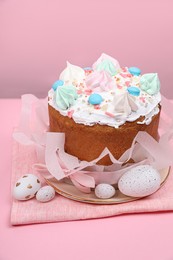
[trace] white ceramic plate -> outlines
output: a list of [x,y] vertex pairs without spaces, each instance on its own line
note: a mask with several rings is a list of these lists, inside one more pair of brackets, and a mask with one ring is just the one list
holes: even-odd
[[[116,204],[128,202],[140,199],[142,198],[132,197],[126,196],[123,194],[118,190],[116,192],[115,196],[109,199],[100,199],[96,197],[94,191],[91,191],[91,193],[87,194],[80,191],[73,185],[72,185],[70,181],[67,180],[63,181],[58,181],[54,178],[50,178],[52,179],[46,179],[44,180],[48,183],[47,184],[53,187],[57,193],[65,197],[73,200],[78,201],[85,203],[100,204]],[[170,171],[170,167],[169,167],[165,169],[161,171],[160,170],[161,179],[161,183],[160,187],[164,184],[167,179],[168,176]]]

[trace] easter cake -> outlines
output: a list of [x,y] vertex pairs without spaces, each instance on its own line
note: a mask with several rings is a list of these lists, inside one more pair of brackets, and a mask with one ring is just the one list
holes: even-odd
[[[67,67],[63,70],[58,79],[53,85],[48,94],[48,101],[50,128],[50,132],[61,132],[65,133],[65,151],[68,153],[77,157],[81,160],[89,161],[93,160],[99,156],[106,146],[115,158],[119,159],[124,152],[130,147],[136,135],[140,131],[144,131],[148,133],[157,140],[159,139],[158,130],[160,111],[160,103],[161,99],[160,88],[160,82],[157,73],[152,73],[142,74],[140,69],[136,67],[121,67],[117,60],[103,53],[98,60],[90,67],[83,68],[71,64],[67,61]],[[106,156],[99,161],[99,164],[106,165],[112,164],[109,156]]]

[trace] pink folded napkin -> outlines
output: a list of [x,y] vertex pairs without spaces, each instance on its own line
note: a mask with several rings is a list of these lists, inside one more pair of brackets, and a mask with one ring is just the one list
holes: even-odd
[[[74,220],[85,219],[99,218],[118,215],[122,214],[126,214],[148,212],[168,211],[173,210],[173,176],[171,172],[166,182],[157,192],[150,196],[142,199],[131,202],[113,205],[96,205],[78,202],[73,201],[57,194],[53,200],[47,203],[38,202],[35,198],[27,201],[18,201],[14,199],[12,202],[11,217],[11,225],[19,225],[36,223],[55,222]],[[14,141],[13,145],[12,172],[12,188],[17,179],[18,179],[23,175],[27,173],[32,173],[32,165],[37,162],[37,158],[34,146],[28,146],[22,145]],[[43,185],[44,181],[41,176],[37,176],[42,180]]]

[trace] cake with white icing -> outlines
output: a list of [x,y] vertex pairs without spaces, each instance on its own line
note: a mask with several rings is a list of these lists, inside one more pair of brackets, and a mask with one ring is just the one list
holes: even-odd
[[[67,61],[67,67],[63,70],[58,79],[53,85],[48,94],[48,99],[50,126],[50,131],[57,132],[65,132],[65,149],[67,153],[77,156],[81,160],[90,161],[98,157],[106,146],[117,160],[122,154],[130,147],[134,138],[139,131],[146,131],[158,141],[158,129],[160,110],[160,103],[161,99],[160,90],[160,82],[157,73],[142,74],[140,69],[136,67],[121,67],[118,61],[103,53],[100,58],[90,67],[83,68],[71,64]],[[105,165],[111,164],[110,158],[107,156],[98,163]]]

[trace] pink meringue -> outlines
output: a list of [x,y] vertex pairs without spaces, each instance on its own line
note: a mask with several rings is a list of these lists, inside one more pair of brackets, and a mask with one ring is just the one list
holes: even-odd
[[94,71],[94,72],[87,76],[86,80],[86,84],[88,88],[94,90],[95,92],[108,91],[115,88],[116,87],[116,83],[114,79],[112,78],[108,72],[104,71]]

